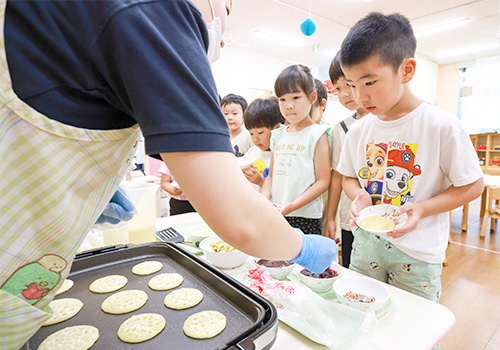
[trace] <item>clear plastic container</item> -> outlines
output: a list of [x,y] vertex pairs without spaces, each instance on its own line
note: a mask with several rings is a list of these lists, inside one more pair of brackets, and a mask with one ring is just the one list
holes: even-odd
[[127,193],[131,199],[137,211],[133,218],[127,223],[129,242],[134,244],[138,244],[156,241],[156,233],[157,193],[160,186],[156,184],[143,182],[134,182],[127,184],[126,189]]
[[109,229],[102,230],[103,244],[104,246],[108,246],[121,244],[125,244],[129,243],[129,235],[128,231],[127,222],[120,222],[120,223]]

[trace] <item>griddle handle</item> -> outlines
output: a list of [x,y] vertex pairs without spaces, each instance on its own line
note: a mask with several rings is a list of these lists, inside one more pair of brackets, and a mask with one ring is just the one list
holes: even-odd
[[127,248],[134,247],[134,245],[130,244],[124,245],[120,245],[104,247],[86,251],[76,254],[75,259],[78,259],[96,255],[99,254],[110,252]]
[[237,344],[229,348],[228,350],[256,350],[254,342],[249,338],[247,338]]

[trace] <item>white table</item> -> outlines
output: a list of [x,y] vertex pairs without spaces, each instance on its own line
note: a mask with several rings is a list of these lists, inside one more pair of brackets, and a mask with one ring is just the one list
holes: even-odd
[[[455,318],[452,312],[443,306],[389,285],[393,300],[393,304],[390,310],[380,318],[377,327],[364,350],[395,350],[430,349],[451,329],[455,322]],[[326,349],[328,348],[313,342],[280,321],[276,341],[272,349],[286,350],[293,349]],[[179,226],[185,228],[187,223],[193,222],[195,226],[203,221],[197,213],[190,213],[157,219],[157,230]],[[220,269],[230,275],[237,275],[254,266],[250,259],[243,266],[230,270]],[[358,273],[345,269],[343,275],[354,275]]]

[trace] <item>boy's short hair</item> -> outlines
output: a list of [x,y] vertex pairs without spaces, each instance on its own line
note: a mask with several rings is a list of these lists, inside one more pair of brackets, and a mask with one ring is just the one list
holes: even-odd
[[314,79],[311,72],[309,68],[303,65],[297,64],[299,65],[292,65],[284,69],[279,75],[276,80],[274,89],[277,96],[280,97],[288,93],[295,93],[301,90],[309,96],[315,89],[314,83]]
[[[318,79],[314,79],[315,87],[315,89],[317,93],[317,98],[314,104],[313,105],[314,107],[318,107],[323,99],[326,101],[328,97],[328,92],[325,86],[322,81]],[[325,108],[326,110],[326,105]]]
[[273,96],[263,98],[259,98],[250,103],[244,114],[244,123],[247,130],[252,129],[266,127],[264,128],[273,129],[278,124],[283,124],[285,120],[280,111],[278,97]]
[[343,42],[342,41],[340,59],[342,66],[352,66],[363,62],[375,56],[379,57],[382,63],[393,66],[394,71],[397,71],[402,62],[407,58],[414,58],[416,49],[416,39],[411,25],[408,19],[399,13],[385,15],[379,12],[371,12],[365,17],[358,21],[350,30]]
[[329,67],[329,75],[331,80],[333,84],[336,84],[340,78],[345,78],[345,74],[342,70],[340,62],[340,51],[339,51],[332,60],[332,61]]
[[226,105],[234,103],[235,104],[239,104],[242,108],[243,112],[245,111],[248,106],[248,104],[244,97],[234,94],[229,94],[225,96],[221,100],[220,104],[222,108]]

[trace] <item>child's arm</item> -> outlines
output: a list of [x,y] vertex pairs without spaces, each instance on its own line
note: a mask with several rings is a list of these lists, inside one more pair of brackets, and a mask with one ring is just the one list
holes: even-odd
[[261,188],[260,193],[266,197],[268,199],[272,198],[271,197],[272,183],[272,179],[274,160],[274,155],[275,154],[271,153],[271,157],[269,167],[268,175],[264,181],[264,183]]
[[160,184],[163,190],[164,190],[171,195],[180,195],[183,193],[181,189],[172,186],[172,177],[169,175],[162,173],[161,180]]
[[[304,235],[290,226],[284,218],[266,198],[253,189],[243,175],[233,154],[226,152],[178,152],[161,154],[175,178],[179,183],[195,208],[209,226],[225,241],[236,248],[250,255],[261,258],[276,260],[289,260],[299,257],[296,262],[312,271],[322,272],[329,266],[335,257],[337,248],[335,242],[327,238],[315,235]],[[203,174],[198,176],[192,174]]]
[[327,212],[326,233],[325,231],[326,236],[332,239],[336,239],[336,225],[335,220],[342,190],[342,175],[333,169],[328,196],[327,207]]
[[400,212],[408,214],[408,221],[403,225],[395,229],[388,233],[389,237],[397,238],[402,236],[416,228],[420,219],[430,216],[449,211],[463,205],[480,196],[484,188],[484,181],[482,177],[474,183],[459,187],[451,186],[441,193],[427,200],[417,203],[407,203],[400,207]]
[[282,215],[285,215],[298,209],[309,203],[318,197],[327,190],[330,183],[331,170],[329,158],[329,145],[327,135],[323,134],[318,141],[315,148],[314,157],[314,165],[316,177],[315,183],[297,198],[290,203],[283,204],[281,208]]

